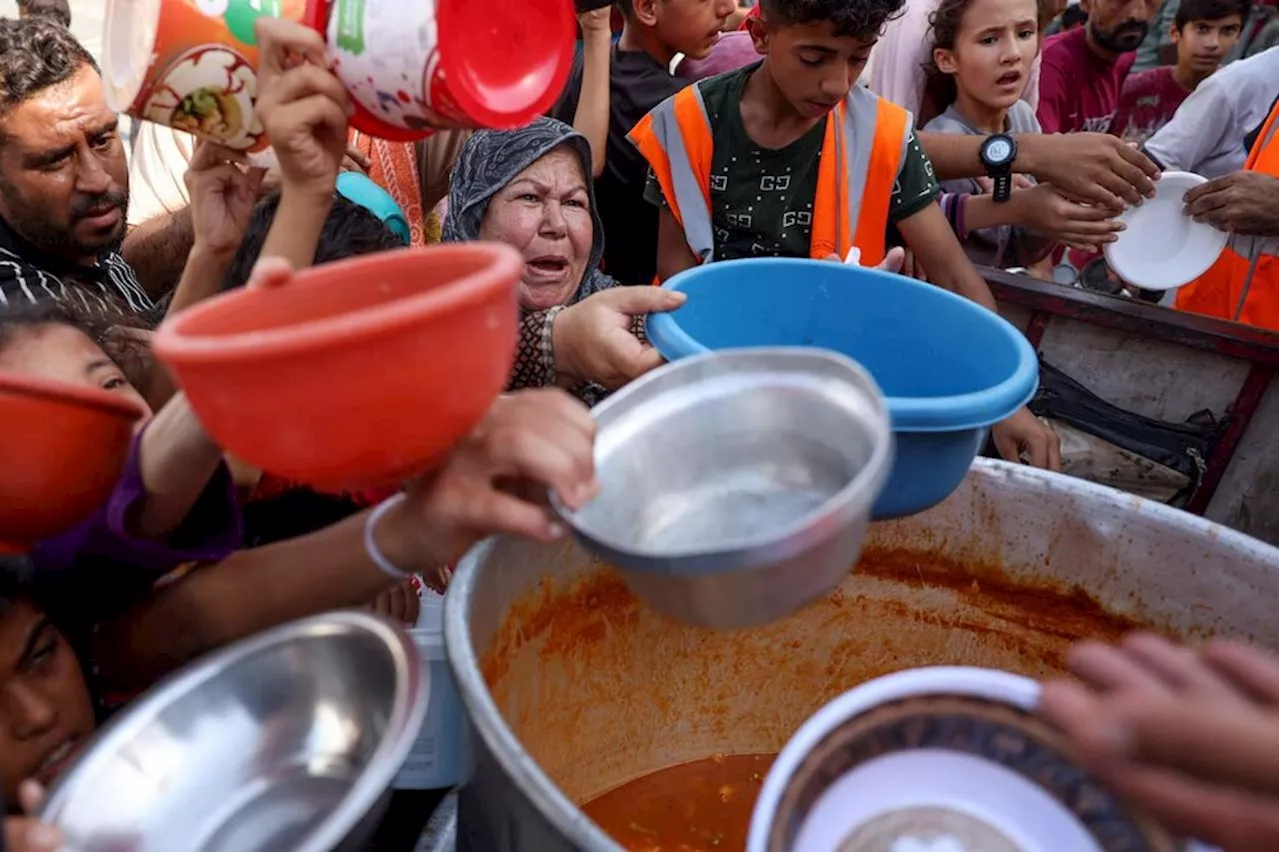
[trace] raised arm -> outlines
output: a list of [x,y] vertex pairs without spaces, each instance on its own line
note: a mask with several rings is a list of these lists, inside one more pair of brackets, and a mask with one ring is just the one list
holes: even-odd
[[610,56],[612,49],[610,22],[612,5],[579,14],[583,43],[583,68],[582,81],[573,122],[574,128],[588,140],[591,152],[592,176],[598,178],[604,171],[610,112]]
[[[1127,204],[1136,204],[1154,193],[1153,180],[1158,177],[1160,169],[1149,157],[1113,136],[1094,133],[1070,134],[1015,134],[1017,153],[1013,166],[1015,171],[1034,175],[1040,181],[1053,184],[1066,194],[1084,201],[1119,208]],[[940,181],[982,177],[986,173],[978,153],[984,138],[978,136],[921,132],[917,135]]]

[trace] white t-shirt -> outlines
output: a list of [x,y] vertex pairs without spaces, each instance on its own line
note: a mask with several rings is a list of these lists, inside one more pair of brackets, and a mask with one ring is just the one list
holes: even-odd
[[[869,87],[878,95],[910,111],[918,121],[926,83],[925,63],[930,59],[933,41],[931,30],[930,17],[940,4],[940,0],[907,0],[904,13],[899,17],[888,22],[884,32],[872,49],[868,67],[870,74]],[[1022,99],[1037,109],[1040,65],[1040,56],[1038,52],[1029,71]]]
[[135,226],[162,214],[175,212],[188,206],[189,198],[184,178],[194,151],[196,140],[192,135],[150,122],[138,122],[129,172],[130,199],[127,219],[129,226]]
[[1147,141],[1144,148],[1167,169],[1194,172],[1211,179],[1242,169],[1249,154],[1242,140],[1265,120],[1280,91],[1280,47],[1273,47],[1252,57],[1226,65],[1208,78],[1181,104],[1173,118]]

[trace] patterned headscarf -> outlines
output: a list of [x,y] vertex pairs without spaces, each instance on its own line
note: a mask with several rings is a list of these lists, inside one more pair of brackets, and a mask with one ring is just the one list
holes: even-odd
[[572,304],[594,293],[612,286],[613,280],[598,269],[603,253],[603,228],[597,209],[591,180],[590,149],[587,140],[570,126],[551,118],[541,117],[528,126],[514,130],[486,130],[475,133],[461,151],[453,169],[448,198],[448,212],[442,227],[442,242],[478,241],[482,221],[491,198],[525,169],[549,152],[561,146],[568,146],[579,156],[587,181],[587,190],[593,226],[592,246],[582,281],[568,304]]

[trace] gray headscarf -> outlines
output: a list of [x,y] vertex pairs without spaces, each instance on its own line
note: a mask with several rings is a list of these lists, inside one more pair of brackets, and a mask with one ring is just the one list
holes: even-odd
[[449,189],[447,214],[442,226],[442,242],[478,241],[481,224],[491,198],[524,170],[553,149],[566,144],[580,157],[587,180],[587,189],[593,226],[592,246],[582,281],[568,304],[572,304],[594,293],[612,286],[615,281],[598,270],[603,251],[603,227],[597,210],[591,178],[590,150],[588,141],[570,126],[552,118],[540,117],[528,126],[513,130],[485,130],[477,132],[467,141],[454,166]]

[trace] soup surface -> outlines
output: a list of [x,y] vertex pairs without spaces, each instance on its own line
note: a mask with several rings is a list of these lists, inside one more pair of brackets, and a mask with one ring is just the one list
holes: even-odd
[[582,809],[594,821],[629,852],[711,852],[715,850],[741,850],[745,848],[752,811],[767,772],[776,755],[717,755],[712,757],[663,769],[627,783],[588,802]]
[[[1008,569],[977,557],[963,561],[916,549],[870,545],[853,571],[832,594],[781,620],[745,631],[712,631],[674,623],[649,610],[632,595],[618,573],[591,559],[562,576],[549,575],[512,602],[482,659],[482,670],[499,710],[526,749],[569,799],[579,804],[598,825],[631,852],[682,852],[742,849],[758,787],[749,784],[755,772],[761,775],[797,729],[827,702],[866,680],[917,665],[978,665],[1043,677],[1062,673],[1069,643],[1085,636],[1111,641],[1140,624],[1101,605],[1086,589],[1042,576],[1036,567]],[[721,765],[709,758],[714,754],[760,756],[752,762],[727,757]],[[724,786],[731,788],[726,802],[719,799]]]

